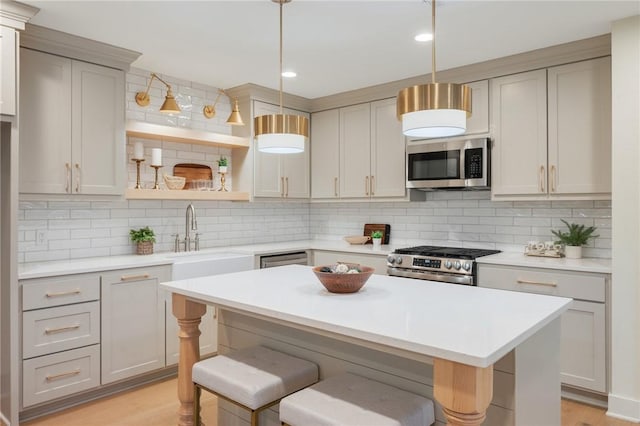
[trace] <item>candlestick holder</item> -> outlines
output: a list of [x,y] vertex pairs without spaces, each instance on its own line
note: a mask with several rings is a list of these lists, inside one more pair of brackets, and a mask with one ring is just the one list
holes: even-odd
[[223,172],[219,172],[219,173],[221,176],[221,187],[217,190],[220,191],[228,192],[228,191],[225,185],[226,180],[225,175],[227,174]]
[[157,190],[159,189],[158,176],[158,169],[164,167],[161,165],[151,165],[151,167],[155,169],[155,181],[153,189]]
[[140,163],[146,161],[143,159],[138,159],[134,158],[131,160],[136,162],[136,184],[135,189],[142,189],[140,182]]

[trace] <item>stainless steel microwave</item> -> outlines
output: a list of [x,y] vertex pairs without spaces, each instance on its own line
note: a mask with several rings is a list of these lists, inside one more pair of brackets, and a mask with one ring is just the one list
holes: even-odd
[[490,185],[490,151],[491,141],[487,138],[479,138],[477,139],[462,139],[437,142],[421,141],[413,141],[407,144],[407,163],[406,172],[407,188],[424,189],[488,189]]

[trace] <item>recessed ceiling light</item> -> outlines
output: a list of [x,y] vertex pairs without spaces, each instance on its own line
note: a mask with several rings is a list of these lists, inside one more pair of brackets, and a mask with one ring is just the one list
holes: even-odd
[[415,41],[421,42],[425,42],[432,41],[433,39],[433,35],[430,33],[423,33],[416,35],[414,38]]
[[293,78],[297,76],[297,73],[293,71],[286,71],[282,72],[282,77],[289,78]]

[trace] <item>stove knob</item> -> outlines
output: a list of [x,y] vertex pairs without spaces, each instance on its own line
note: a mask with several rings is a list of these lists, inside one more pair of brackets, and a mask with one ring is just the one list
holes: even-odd
[[395,260],[396,264],[400,265],[400,263],[401,265],[403,261],[401,256],[397,256]]
[[454,267],[456,270],[460,270],[461,266],[461,263],[459,261],[455,261],[454,266]]
[[465,262],[462,266],[464,270],[469,271],[471,268],[471,264],[469,262]]
[[446,261],[445,261],[444,265],[446,269],[451,269],[452,265],[452,262],[448,260]]
[[394,264],[396,259],[395,258],[393,255],[389,255],[387,258],[388,263],[393,264]]

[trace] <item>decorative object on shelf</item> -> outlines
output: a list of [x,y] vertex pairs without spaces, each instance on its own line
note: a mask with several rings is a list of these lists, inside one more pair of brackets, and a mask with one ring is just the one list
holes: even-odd
[[360,290],[373,273],[375,268],[351,263],[339,262],[334,265],[317,266],[313,268],[313,271],[324,287],[331,293],[354,293]]
[[186,182],[186,178],[185,177],[166,175],[166,173],[163,177],[166,185],[169,190],[182,190],[185,186]]
[[292,0],[271,0],[279,5],[280,12],[279,55],[279,62],[280,66],[279,79],[279,104],[280,110],[279,114],[264,115],[255,117],[254,121],[255,135],[259,151],[263,152],[284,154],[295,153],[299,153],[304,151],[306,141],[309,136],[309,123],[307,118],[302,116],[283,113],[283,80],[282,73],[283,69],[282,65],[283,25],[283,5],[290,2]]
[[219,160],[216,162],[218,162],[219,172],[222,173],[227,173],[228,161],[227,157],[221,156]]
[[167,88],[167,92],[165,100],[160,108],[160,112],[169,114],[182,112],[178,105],[172,92],[171,86],[157,75],[158,74],[152,72],[150,81],[147,88],[145,92],[137,92],[135,97],[136,103],[140,106],[145,107],[149,105],[150,101],[149,91],[151,87],[153,80],[157,79],[164,84]]
[[374,248],[380,248],[382,241],[383,236],[383,232],[379,230],[375,230],[371,233],[371,237]]
[[155,235],[154,231],[147,226],[143,228],[137,229],[131,229],[129,234],[132,242],[136,243],[136,253],[139,255],[144,255],[153,254],[153,245],[155,242]]
[[[230,98],[228,94],[222,89],[218,89],[218,94],[213,104],[212,105],[208,104],[203,107],[203,115],[208,119],[212,118],[216,115],[216,111],[215,107],[217,104],[221,95],[225,94],[224,95]],[[232,125],[245,125],[242,119],[239,111],[238,100],[234,99],[233,107],[232,111],[227,120],[226,123]]]
[[164,166],[160,165],[153,165],[152,163],[151,167],[155,169],[155,177],[153,189],[158,190],[159,188],[158,170]]
[[344,240],[350,244],[355,245],[360,245],[364,244],[369,241],[371,237],[369,236],[348,236],[344,237]]
[[152,156],[151,165],[154,166],[162,166],[162,150],[159,148],[153,148],[152,151]]
[[146,160],[142,159],[138,159],[134,158],[131,160],[136,162],[136,184],[135,189],[142,189],[141,183],[140,172],[140,164]]
[[589,239],[599,237],[599,235],[593,235],[597,228],[593,226],[586,227],[585,225],[571,223],[570,225],[567,221],[560,219],[567,227],[569,232],[564,232],[561,230],[551,230],[552,234],[558,238],[557,244],[558,243],[566,245],[564,249],[566,258],[571,258],[578,259],[582,257],[582,246],[588,243]]
[[447,83],[436,83],[435,21],[436,13],[436,0],[431,0],[432,12],[432,32],[433,36],[431,53],[432,59],[431,83],[409,87],[401,90],[398,94],[397,101],[397,117],[402,120],[403,134],[410,137],[422,137],[431,138],[452,136],[461,134],[466,131],[466,119],[471,113],[471,89],[467,86],[461,84]]
[[144,148],[142,142],[135,142],[134,147],[134,152],[132,160],[136,162],[136,184],[135,189],[142,189],[140,175],[140,164],[145,161],[144,156]]
[[529,241],[525,248],[525,255],[529,256],[546,257],[550,257],[557,258],[564,257],[564,247],[560,244],[556,243],[552,241],[543,242],[533,241]]

